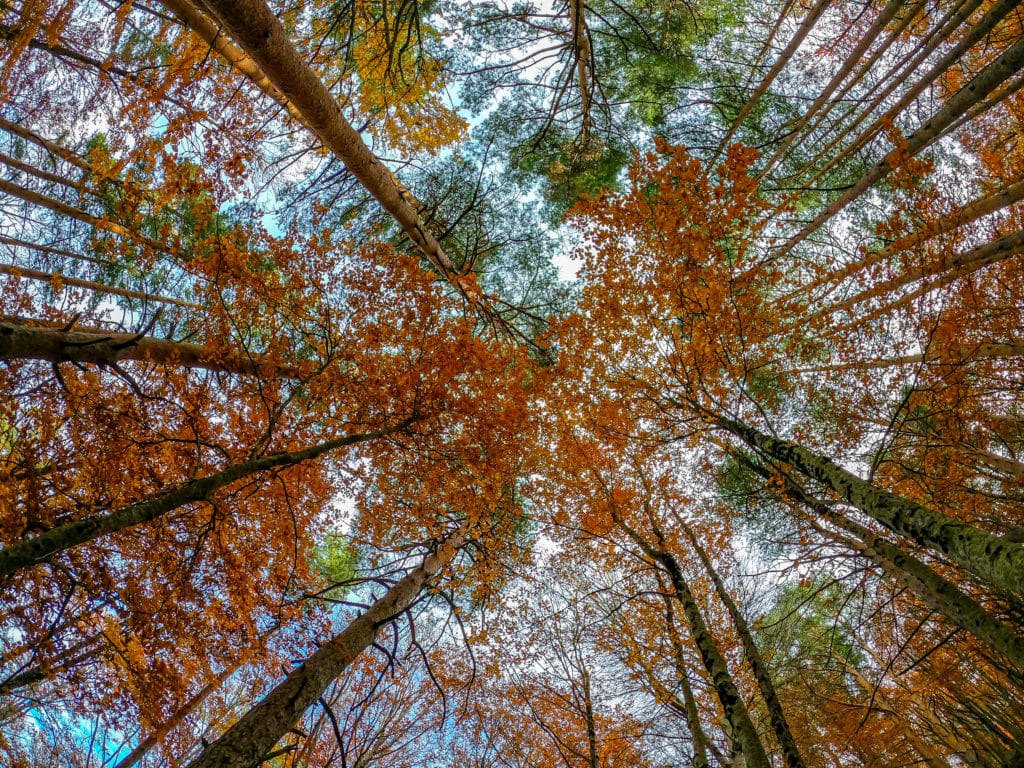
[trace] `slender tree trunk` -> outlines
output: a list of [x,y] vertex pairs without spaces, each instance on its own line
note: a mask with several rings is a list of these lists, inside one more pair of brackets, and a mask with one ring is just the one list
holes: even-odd
[[264,362],[259,355],[249,355],[200,345],[137,334],[116,332],[86,327],[72,329],[35,324],[44,322],[14,317],[0,317],[0,360],[31,359],[56,363],[69,362],[110,366],[125,360],[145,361],[233,374],[260,375],[276,378],[296,379],[313,371],[314,365],[290,365]]
[[828,273],[786,295],[784,300],[789,301],[831,283],[847,278],[876,264],[883,262],[899,252],[917,247],[928,241],[1007,207],[1024,199],[1024,181],[1018,181],[1002,190],[975,200],[944,216],[938,221],[910,234],[898,238],[889,245],[836,271]]
[[[192,309],[203,309],[200,305],[166,296],[131,290],[93,281],[84,280],[56,273],[50,273],[26,267],[6,264],[0,264],[0,274],[4,274],[19,278],[45,283],[53,287],[59,284],[86,289],[97,292],[137,299],[146,302],[154,302],[179,306]],[[0,338],[0,346],[5,342]],[[6,332],[0,329],[0,333]]]
[[835,152],[836,147],[865,120],[876,115],[879,107],[885,105],[899,86],[908,81],[917,68],[932,58],[940,47],[974,12],[982,4],[981,0],[969,0],[955,4],[933,32],[926,36],[907,67],[902,67],[902,61],[879,80],[890,83],[879,92],[857,118],[847,123],[846,127],[833,140],[821,147],[810,165],[815,165],[823,158],[830,158],[805,185],[810,186],[831,169],[838,166],[861,149],[881,131],[888,121],[892,121],[931,85],[971,47],[992,30],[996,24],[1019,4],[1019,0],[1002,0],[990,8],[984,17],[970,27],[960,41],[906,91],[895,105],[889,107],[883,116],[877,118],[840,152]]
[[735,435],[752,447],[773,459],[793,466],[806,476],[822,483],[857,508],[894,532],[906,536],[921,545],[941,552],[987,581],[995,587],[1013,594],[1024,594],[1024,547],[925,507],[915,502],[879,488],[844,469],[828,459],[798,445],[763,434],[747,426],[725,418],[718,418],[715,423],[718,427]]
[[886,4],[867,31],[859,39],[856,47],[847,56],[839,70],[804,114],[800,116],[798,123],[790,128],[789,134],[765,165],[758,177],[758,181],[763,180],[771,170],[786,154],[794,142],[802,136],[808,123],[826,103],[835,91],[850,75],[879,35],[883,32],[898,12],[906,6],[904,0],[887,0]]
[[581,680],[583,685],[584,701],[584,711],[587,735],[589,768],[600,768],[600,760],[598,748],[595,719],[594,715],[589,672],[585,666],[581,666]]
[[714,687],[730,730],[735,753],[742,756],[750,768],[772,768],[769,759],[740,693],[736,687],[724,657],[706,623],[700,608],[690,589],[674,556],[662,547],[653,547],[613,511],[612,516],[615,521],[645,553],[667,573],[675,596],[681,605],[689,627],[691,635]]
[[576,67],[576,74],[581,97],[581,110],[582,124],[580,136],[581,144],[585,145],[589,139],[592,122],[592,104],[593,85],[591,67],[591,58],[592,54],[589,29],[586,22],[584,0],[569,0],[568,4],[571,29],[572,54]]
[[21,568],[50,561],[54,556],[71,547],[94,540],[101,536],[155,520],[173,510],[193,502],[204,501],[214,492],[238,480],[266,470],[295,465],[318,457],[336,449],[387,436],[406,429],[416,419],[408,418],[396,425],[371,432],[348,436],[325,442],[303,450],[272,454],[236,464],[211,475],[188,482],[165,494],[108,514],[93,516],[61,525],[31,539],[11,544],[0,551],[0,578],[10,575]]
[[468,525],[464,524],[441,545],[436,553],[428,556],[420,566],[406,575],[344,630],[322,646],[288,676],[216,741],[208,746],[188,768],[257,768],[280,740],[286,735],[303,713],[321,697],[328,686],[375,640],[381,629],[410,607],[430,580],[450,562],[467,539]]
[[807,13],[793,37],[765,75],[758,84],[754,91],[741,108],[731,124],[725,136],[720,143],[715,158],[725,150],[735,134],[760,100],[765,94],[774,80],[789,62],[807,36],[830,5],[830,0],[818,0],[815,4]]
[[858,304],[871,299],[893,294],[905,286],[932,277],[940,278],[929,284],[929,290],[934,290],[996,262],[1018,255],[1024,248],[1024,232],[1018,232],[1002,237],[954,256],[950,259],[931,264],[919,270],[910,269],[890,279],[877,283],[847,299],[818,311],[806,318],[804,322],[810,323],[821,317],[852,308]]
[[68,670],[89,659],[98,655],[103,646],[102,634],[83,638],[70,647],[47,659],[45,666],[38,664],[27,669],[23,669],[0,682],[0,696],[7,695],[20,688],[33,685],[54,676],[55,673]]
[[927,768],[949,768],[949,763],[944,759],[925,741],[918,734],[913,725],[908,722],[891,702],[885,692],[870,683],[859,669],[853,665],[833,654],[833,658],[841,664],[854,680],[858,688],[870,699],[880,699],[884,706],[883,714],[896,720],[900,731],[906,740],[921,756]]
[[1024,38],[1020,38],[946,101],[944,105],[916,131],[906,138],[905,145],[890,153],[864,174],[858,181],[777,250],[777,257],[786,254],[876,183],[887,176],[906,156],[913,157],[942,135],[949,126],[1024,66]]
[[53,155],[60,158],[84,171],[91,171],[89,163],[83,158],[66,148],[35,133],[15,122],[0,117],[0,129],[38,145]]
[[767,707],[771,723],[783,755],[784,761],[789,768],[805,768],[806,764],[790,728],[767,666],[759,652],[748,624],[691,528],[680,519],[681,524],[705,570],[711,579],[717,594],[725,606],[731,617],[761,693]]
[[136,746],[124,759],[117,763],[116,768],[131,768],[139,762],[169,733],[202,705],[209,696],[219,689],[222,684],[236,671],[240,665],[236,665],[227,668],[208,683],[194,696]]
[[685,661],[683,642],[677,629],[671,600],[667,594],[664,596],[666,612],[666,624],[668,628],[669,638],[673,648],[673,659],[677,680],[683,695],[683,709],[692,738],[694,754],[694,768],[711,768],[708,756],[708,740],[702,725],[694,694],[689,679],[689,671]]
[[[983,343],[962,347],[956,347],[940,350],[933,354],[919,354],[888,358],[876,358],[847,363],[817,366],[790,370],[786,373],[834,372],[865,369],[872,370],[908,365],[918,365],[926,363],[949,366],[959,365],[976,360],[991,359],[1007,359],[1024,357],[1024,344],[1012,343]],[[1019,462],[1013,462],[1023,467]]]
[[694,640],[713,683],[732,731],[732,738],[736,747],[735,751],[743,755],[750,768],[770,768],[770,762],[741,696],[734,683],[724,658],[705,622],[699,607],[683,576],[677,561],[668,553],[663,552],[658,555],[659,561],[668,572],[676,596],[683,608]]
[[60,200],[46,196],[27,188],[6,180],[0,179],[0,191],[25,202],[82,222],[97,229],[106,231],[147,247],[159,253],[169,252],[167,247],[122,225],[107,219],[99,218]]
[[[857,548],[887,574],[909,590],[928,607],[974,636],[1016,666],[1018,670],[1024,671],[1024,636],[1007,626],[990,614],[977,602],[926,564],[885,539],[873,534],[866,528],[833,510],[826,518],[854,535],[861,543]],[[819,513],[824,511],[818,506]]]

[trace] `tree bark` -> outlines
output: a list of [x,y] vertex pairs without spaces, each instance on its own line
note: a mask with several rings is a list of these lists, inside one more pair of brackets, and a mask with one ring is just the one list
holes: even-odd
[[[439,273],[460,288],[456,277],[458,273],[434,235],[424,226],[415,207],[388,169],[367,146],[358,132],[343,115],[337,102],[326,86],[300,55],[290,40],[283,26],[262,0],[207,0],[205,4],[234,39],[239,49],[252,60],[273,87],[300,113],[302,120],[345,165],[356,178],[393,218]],[[178,2],[173,2],[167,6],[173,11]]]
[[805,318],[803,322],[810,323],[821,317],[851,308],[867,300],[894,293],[905,286],[932,277],[940,278],[927,285],[930,291],[944,286],[956,279],[970,274],[991,264],[1020,254],[1024,248],[1024,231],[1007,235],[964,252],[955,255],[950,259],[931,264],[919,270],[910,270],[874,285],[847,299],[818,311]]
[[719,597],[725,606],[735,626],[745,654],[750,664],[763,699],[767,707],[771,723],[783,755],[785,763],[790,768],[805,768],[806,764],[790,728],[767,666],[756,645],[750,628],[745,619],[691,528],[680,519],[681,525],[703,566],[710,578]]
[[208,683],[194,696],[144,739],[122,760],[116,764],[115,768],[131,768],[139,762],[169,733],[200,707],[211,694],[218,690],[223,683],[236,671],[240,665],[235,665],[227,668]]
[[652,546],[613,511],[613,519],[643,551],[648,557],[660,566],[669,577],[675,597],[683,608],[692,637],[714,687],[730,729],[735,753],[741,756],[751,768],[772,768],[769,759],[740,693],[736,687],[726,662],[711,632],[674,556],[662,547]]
[[[1024,638],[988,612],[977,602],[927,564],[886,539],[874,533],[831,506],[813,496],[788,477],[784,477],[784,492],[787,497],[809,509],[818,516],[853,535],[858,542],[853,544],[847,539],[830,534],[845,545],[852,546],[915,595],[925,605],[974,636],[1016,666],[1019,670],[1024,671]],[[744,464],[766,479],[772,479],[771,470],[741,458]]]
[[793,37],[773,64],[771,68],[757,85],[754,91],[744,104],[732,122],[716,153],[716,157],[724,151],[741,125],[768,90],[773,81],[792,58],[804,40],[830,5],[830,0],[818,0],[804,18]]
[[105,515],[98,515],[66,523],[33,538],[12,544],[0,550],[0,578],[7,576],[22,568],[50,561],[54,556],[71,547],[94,540],[104,535],[156,520],[171,511],[190,503],[206,500],[214,492],[238,480],[266,470],[295,465],[318,457],[333,450],[393,434],[405,429],[416,420],[409,417],[398,424],[378,430],[339,438],[302,450],[271,454],[230,466],[214,474],[188,482],[165,494]]
[[306,125],[303,115],[270,81],[250,57],[229,39],[222,34],[217,24],[204,13],[187,0],[161,0],[162,4],[189,29],[226,60],[229,64],[246,77],[265,94],[280,104],[291,117],[302,126]]
[[1003,343],[991,342],[943,349],[934,354],[919,354],[888,358],[874,358],[848,363],[816,366],[789,370],[787,373],[803,373],[834,372],[866,369],[870,370],[909,365],[932,364],[950,366],[960,365],[973,361],[987,359],[1007,359],[1024,357],[1024,344],[1011,342]]
[[260,375],[276,378],[296,379],[313,371],[314,365],[290,365],[264,361],[260,355],[248,355],[200,345],[137,334],[109,331],[97,328],[85,327],[73,329],[35,325],[38,321],[15,317],[0,317],[0,360],[31,359],[56,363],[71,362],[110,366],[125,360],[141,361],[241,375]]
[[921,545],[941,552],[999,589],[1016,595],[1024,594],[1024,547],[925,507],[915,502],[879,488],[844,469],[828,459],[798,445],[763,434],[743,424],[724,418],[717,418],[715,425],[737,436],[753,448],[777,461],[791,465],[806,476],[822,483],[857,508],[894,532],[906,536]]
[[428,556],[423,563],[393,586],[342,632],[323,645],[291,673],[215,742],[208,746],[188,768],[257,768],[280,740],[309,707],[316,703],[330,684],[375,640],[381,629],[410,607],[430,580],[453,559],[468,537],[468,526],[464,524],[440,546],[437,552]]
[[673,660],[676,671],[676,677],[683,694],[683,711],[692,737],[694,754],[694,768],[710,768],[708,753],[709,742],[702,725],[694,694],[689,681],[688,669],[685,661],[683,644],[676,627],[674,613],[669,596],[665,594],[666,622],[674,654]]
[[581,678],[584,696],[584,711],[587,735],[589,768],[600,768],[600,761],[596,730],[596,724],[594,715],[589,672],[586,667],[581,666]]

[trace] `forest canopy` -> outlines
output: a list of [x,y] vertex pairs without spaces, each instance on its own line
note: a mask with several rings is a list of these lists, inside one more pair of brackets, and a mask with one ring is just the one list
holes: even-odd
[[1024,13],[1015,0],[559,0],[552,2],[377,0],[9,0],[0,10],[0,764],[20,767],[393,768],[459,765],[510,768],[745,768],[1022,766],[1024,754]]

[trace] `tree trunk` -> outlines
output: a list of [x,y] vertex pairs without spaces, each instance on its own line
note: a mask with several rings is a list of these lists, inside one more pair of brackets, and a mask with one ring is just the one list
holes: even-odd
[[767,707],[772,726],[782,752],[785,763],[790,768],[805,768],[806,764],[790,728],[767,666],[758,650],[749,626],[706,553],[699,543],[691,528],[680,519],[682,526],[705,570],[711,579],[717,593],[731,617],[761,693]]
[[[945,104],[917,130],[907,137],[904,146],[892,151],[868,171],[851,187],[780,247],[776,252],[776,257],[786,254],[880,180],[886,177],[901,161],[902,157],[913,157],[941,136],[949,126],[1024,66],[1024,38],[1020,38],[947,100]],[[1012,7],[1017,5],[1016,1],[1002,4]]]
[[596,724],[594,715],[589,672],[585,666],[580,669],[584,695],[584,712],[587,735],[589,768],[600,768],[600,761],[596,731]]
[[1011,342],[1009,343],[980,343],[972,345],[946,348],[934,354],[922,354],[908,355],[890,358],[876,358],[861,360],[855,362],[816,366],[789,370],[788,374],[799,373],[834,372],[850,370],[870,370],[909,365],[929,364],[951,366],[961,365],[973,361],[987,359],[1010,359],[1024,357],[1024,344]]
[[[299,112],[302,120],[339,159],[365,188],[395,220],[406,234],[442,276],[450,279],[459,274],[434,236],[423,224],[415,207],[386,167],[367,146],[358,132],[346,119],[332,94],[295,48],[281,23],[262,0],[208,0],[203,4],[210,9],[235,41],[239,50],[249,57],[281,96]],[[167,5],[172,10],[181,3],[176,1]]]
[[[1005,625],[974,600],[924,562],[811,495],[789,478],[784,478],[786,496],[808,508],[820,517],[853,535],[860,543],[852,546],[885,572],[913,593],[922,603],[980,640],[1024,672],[1024,637]],[[745,464],[766,479],[771,479],[771,472],[763,467],[745,461]],[[848,540],[837,537],[843,544],[851,545]]]
[[586,22],[584,0],[569,0],[568,6],[571,29],[572,54],[576,67],[576,74],[581,97],[581,109],[582,125],[579,139],[584,151],[589,140],[592,123],[592,104],[593,84],[591,68],[591,60],[592,54],[589,29]]
[[143,740],[122,760],[116,764],[115,768],[131,768],[139,762],[172,730],[179,725],[190,715],[198,709],[209,696],[213,693],[237,670],[240,665],[235,665],[227,668],[208,683],[194,696]]
[[927,508],[915,502],[879,488],[844,469],[833,462],[801,446],[763,434],[747,426],[725,418],[718,418],[715,422],[718,427],[735,435],[752,447],[775,460],[791,465],[806,476],[822,483],[857,508],[894,532],[906,536],[921,545],[941,552],[987,581],[995,587],[1013,594],[1024,594],[1024,547]]
[[830,0],[818,0],[815,4],[807,13],[793,37],[765,75],[758,84],[754,91],[741,108],[732,122],[716,153],[716,158],[726,149],[736,132],[760,100],[765,94],[776,77],[787,65],[822,15],[829,8]]
[[784,297],[784,301],[790,301],[826,285],[849,277],[889,258],[902,251],[918,247],[928,241],[1016,203],[1024,199],[1024,181],[1018,181],[1002,190],[975,200],[910,234],[900,237],[881,250],[867,254],[862,258],[838,270],[830,272],[791,292]]
[[440,546],[437,552],[428,556],[419,567],[412,571],[392,587],[342,632],[323,645],[280,683],[215,742],[208,746],[188,768],[257,768],[280,740],[286,735],[303,713],[319,699],[327,688],[376,638],[381,629],[410,607],[431,579],[452,560],[467,538],[468,525],[464,524]]
[[314,370],[314,364],[292,365],[262,362],[260,355],[251,355],[183,342],[88,327],[77,328],[47,327],[46,322],[13,317],[0,317],[0,360],[31,359],[56,363],[69,362],[110,366],[124,360],[146,361],[183,367],[204,369],[228,374],[259,375],[276,378],[296,379]]
[[[927,284],[929,290],[935,290],[948,284],[954,280],[970,274],[991,264],[1020,254],[1024,247],[1024,232],[1015,232],[956,255],[952,259],[936,262],[919,269],[909,269],[903,273],[878,283],[840,302],[818,311],[801,321],[808,324],[822,317],[846,310],[871,299],[894,294],[900,289],[915,282],[932,277],[939,278]],[[901,297],[900,303],[908,301],[910,297]]]
[[676,671],[676,677],[683,694],[683,709],[693,742],[694,758],[694,768],[710,768],[708,753],[708,740],[700,720],[700,715],[689,679],[688,669],[685,661],[683,644],[676,627],[674,613],[669,596],[665,594],[666,622],[674,653],[674,664]]
[[316,458],[332,450],[383,437],[406,429],[416,419],[408,418],[396,425],[371,432],[352,435],[319,444],[308,449],[272,454],[236,464],[211,475],[188,482],[165,494],[105,515],[93,516],[61,525],[33,538],[11,544],[0,551],[0,578],[7,576],[24,567],[46,562],[65,549],[91,541],[104,535],[158,519],[169,512],[190,503],[208,499],[212,493],[238,480],[266,470],[293,465]]
[[726,662],[711,632],[674,556],[662,547],[656,548],[652,546],[613,511],[612,515],[614,520],[646,554],[668,574],[674,595],[682,607],[693,639],[720,701],[725,718],[730,727],[735,753],[742,756],[751,768],[772,768],[769,759],[740,693],[736,687]]

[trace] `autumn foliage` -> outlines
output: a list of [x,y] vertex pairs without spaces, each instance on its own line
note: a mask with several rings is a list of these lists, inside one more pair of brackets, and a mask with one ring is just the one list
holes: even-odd
[[1024,758],[1024,233],[1024,19],[1016,2],[698,3],[580,0],[551,4],[206,0],[124,3],[19,1],[0,7],[0,761],[13,766],[560,766],[568,768],[1020,765]]

